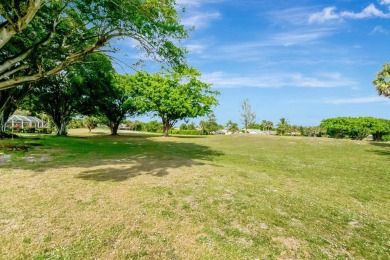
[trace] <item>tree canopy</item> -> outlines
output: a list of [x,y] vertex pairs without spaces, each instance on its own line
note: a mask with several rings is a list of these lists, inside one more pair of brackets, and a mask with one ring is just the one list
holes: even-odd
[[334,118],[326,119],[321,122],[321,127],[327,129],[327,133],[330,137],[341,138],[348,138],[361,140],[365,138],[370,134],[372,134],[374,140],[381,140],[384,135],[390,134],[390,120],[374,118],[372,117],[360,117],[356,118],[350,117],[338,117]]
[[28,109],[35,112],[44,112],[51,116],[57,130],[57,135],[66,135],[67,131],[66,126],[74,115],[78,114],[87,115],[96,113],[96,100],[112,93],[110,87],[113,80],[114,70],[110,61],[104,54],[94,54],[87,57],[81,62],[75,63],[68,67],[62,72],[49,78],[37,82],[33,84],[29,98],[24,105]]
[[185,50],[177,46],[179,41],[187,36],[187,32],[179,22],[179,17],[174,0],[34,0],[22,0],[16,1],[0,0],[0,91],[57,74],[69,65],[91,53],[101,51],[115,51],[109,44],[113,38],[130,38],[138,42],[138,49],[144,51],[147,57],[166,62],[173,66],[185,64],[184,54]]
[[219,93],[210,89],[211,85],[204,83],[197,78],[201,75],[194,69],[190,69],[184,73],[159,73],[151,75],[145,72],[141,73],[137,73],[133,76],[129,76],[129,81],[128,86],[132,89],[134,99],[139,112],[151,112],[162,119],[164,136],[167,136],[171,127],[179,120],[205,115],[211,111],[211,107],[218,104],[216,97]]

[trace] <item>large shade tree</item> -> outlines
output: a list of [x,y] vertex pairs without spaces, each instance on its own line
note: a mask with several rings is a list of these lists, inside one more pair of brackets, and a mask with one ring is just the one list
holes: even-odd
[[61,73],[40,81],[34,83],[31,89],[29,97],[24,103],[24,107],[34,112],[38,113],[43,112],[50,116],[57,130],[57,135],[67,135],[67,126],[73,116],[77,114],[89,115],[95,113],[95,100],[97,100],[99,94],[104,96],[107,92],[110,93],[111,83],[113,79],[114,71],[110,60],[105,55],[99,54],[95,54],[87,57],[81,62],[73,64]]
[[175,73],[155,74],[151,75],[145,72],[136,74],[129,77],[129,88],[132,89],[137,108],[141,112],[152,112],[156,116],[161,118],[163,126],[163,135],[168,137],[170,128],[174,126],[177,121],[207,115],[211,110],[212,106],[219,104],[216,97],[220,92],[211,90],[211,85],[203,82],[198,79],[200,73],[193,69],[189,69],[184,73]]
[[[128,116],[133,116],[139,114],[133,98],[133,93],[128,87],[128,76],[116,74],[114,78],[107,84],[102,86],[97,90],[95,89],[91,94],[91,100],[93,104],[90,106],[94,108],[91,114],[100,115],[101,121],[107,125],[110,129],[112,135],[117,135],[120,123]],[[94,82],[89,83],[93,86]]]
[[6,131],[6,123],[10,115],[13,114],[19,105],[23,97],[27,94],[30,87],[28,84],[24,84],[26,85],[19,86],[15,88],[9,89],[2,91],[0,91],[0,139],[5,137],[7,136]]
[[178,40],[185,38],[187,34],[184,27],[180,25],[175,0],[35,0],[22,0],[16,1],[0,0],[0,91],[26,83],[35,81],[58,73],[71,64],[89,54],[101,50],[104,46],[106,50],[115,50],[109,44],[113,38],[131,38],[139,43],[138,49],[144,50],[149,57],[176,65],[184,63],[184,50],[175,46]]
[[179,67],[185,63],[184,55],[186,51],[178,46],[179,41],[187,36],[187,32],[179,22],[179,17],[174,0],[26,0],[12,1],[6,0],[0,0],[0,94],[1,98],[0,113],[0,131],[4,133],[4,122],[15,109],[15,104],[19,103],[24,96],[29,84],[49,77],[58,74],[73,63],[95,52],[104,52],[117,50],[109,43],[115,38],[120,39],[131,39],[138,43],[137,49],[143,51],[146,57],[162,62],[166,62],[170,65]]

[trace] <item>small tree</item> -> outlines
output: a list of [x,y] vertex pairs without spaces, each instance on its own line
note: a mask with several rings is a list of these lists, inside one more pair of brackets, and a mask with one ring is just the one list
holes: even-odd
[[251,105],[249,99],[245,99],[241,104],[241,113],[242,123],[244,124],[245,132],[246,134],[247,132],[248,126],[254,123],[256,118],[256,114],[251,110]]
[[91,132],[91,130],[96,128],[99,122],[99,119],[93,116],[89,116],[91,117],[87,117],[83,119],[83,122],[84,126],[88,128],[90,134]]
[[230,131],[234,133],[238,131],[239,131],[239,129],[238,124],[233,122],[230,120],[229,120],[226,125],[226,128]]
[[222,127],[217,123],[217,120],[215,114],[212,112],[211,111],[208,115],[208,119],[205,121],[200,121],[200,125],[202,134],[208,135],[209,134],[216,131]]
[[268,131],[269,134],[270,132],[273,128],[274,126],[272,121],[262,120],[262,124],[261,124],[264,132],[265,130]]

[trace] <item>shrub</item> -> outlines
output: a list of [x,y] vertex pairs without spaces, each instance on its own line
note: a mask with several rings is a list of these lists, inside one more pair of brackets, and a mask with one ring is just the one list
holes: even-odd
[[201,135],[201,131],[197,130],[183,130],[171,129],[170,132],[170,134],[174,134],[187,135]]
[[390,142],[390,135],[384,135],[381,137],[381,141],[388,142]]
[[36,128],[32,126],[29,126],[25,127],[25,132],[28,133],[35,133],[36,132]]
[[37,132],[39,133],[46,134],[51,134],[52,132],[53,131],[49,128],[45,127],[39,127],[41,128],[37,128]]

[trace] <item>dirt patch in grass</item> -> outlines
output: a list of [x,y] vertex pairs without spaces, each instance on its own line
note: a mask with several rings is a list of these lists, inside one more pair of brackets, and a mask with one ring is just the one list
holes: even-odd
[[11,157],[11,155],[7,154],[0,154],[0,165],[3,164],[7,163],[10,159]]

